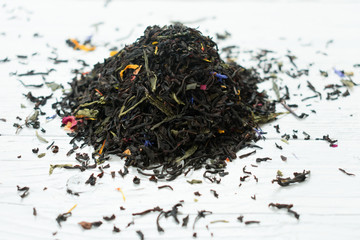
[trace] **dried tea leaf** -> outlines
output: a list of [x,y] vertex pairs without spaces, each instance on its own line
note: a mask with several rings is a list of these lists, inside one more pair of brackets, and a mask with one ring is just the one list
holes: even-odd
[[139,105],[148,98],[146,97],[144,97],[141,99],[135,104],[131,107],[125,111],[123,111],[123,107],[121,110],[118,116],[120,118],[122,116],[126,114],[135,108]]
[[353,84],[355,83],[350,80],[347,80],[343,79],[340,81],[347,87],[351,89],[356,85]]
[[91,229],[92,225],[92,223],[84,221],[78,223],[82,228],[87,230]]
[[281,176],[277,175],[276,179],[272,180],[272,183],[276,182],[281,186],[283,187],[288,186],[291,184],[296,183],[304,182],[307,177],[310,173],[310,171],[305,171],[305,170],[301,173],[295,172],[293,173],[294,177],[292,178],[288,177],[288,178],[279,177]]
[[177,162],[177,163],[189,157],[195,153],[198,148],[197,144],[196,146],[195,144],[194,146],[187,150],[183,156],[176,159],[175,158],[175,162]]
[[72,167],[74,166],[71,164],[56,164],[54,165],[50,165],[49,174],[50,175],[52,174],[54,169],[57,168]]
[[278,83],[276,83],[274,78],[272,78],[272,88],[274,91],[276,95],[278,102],[280,99],[280,95],[279,88],[277,84]]
[[182,228],[183,227],[187,227],[187,225],[189,221],[189,215],[187,215],[187,216],[183,218]]
[[78,116],[80,117],[95,118],[96,118],[96,117],[99,112],[98,110],[89,109],[85,108],[86,109],[78,110],[78,111],[76,115],[78,118]]
[[283,114],[287,114],[289,112],[281,112],[277,113],[271,113],[268,115],[258,115],[258,116],[253,114],[254,120],[257,123],[261,123],[261,124],[269,122],[276,119],[279,116]]
[[[151,71],[150,71],[149,66],[148,57],[146,53],[145,49],[143,50],[144,56],[145,66],[148,79],[149,79],[151,86],[152,93],[153,92],[155,92],[156,88],[157,81],[157,77],[156,74],[155,74]],[[150,73],[154,76],[152,77],[150,77]]]
[[202,182],[202,180],[198,180],[194,179],[190,181],[188,179],[187,181],[188,183],[193,184],[201,184]]
[[121,231],[120,228],[119,228],[114,225],[113,230],[113,232],[117,233]]
[[176,94],[174,93],[172,93],[171,96],[178,104],[185,105],[185,103],[177,98]]
[[39,112],[40,114],[39,110],[35,110],[35,111],[31,116],[27,118],[28,121],[33,122],[37,120],[38,120]]
[[210,224],[218,223],[222,222],[220,223],[229,223],[229,221],[225,220],[213,220],[215,221],[211,221]]
[[197,88],[197,83],[191,83],[186,85],[186,90],[192,90]]
[[62,85],[58,84],[54,82],[48,82],[50,83],[46,83],[46,86],[50,88],[51,88],[52,91],[56,91],[58,89],[62,88]]
[[87,103],[86,103],[79,105],[79,108],[81,108],[89,106],[96,104],[106,104],[105,98],[103,97],[102,97],[98,100],[94,101]]
[[36,135],[40,142],[48,143],[48,141],[44,138],[39,135],[37,131],[35,131],[36,133]]

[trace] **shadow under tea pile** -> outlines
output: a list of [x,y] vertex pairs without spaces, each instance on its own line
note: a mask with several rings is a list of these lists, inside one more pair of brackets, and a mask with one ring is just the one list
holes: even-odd
[[257,91],[257,83],[261,81],[253,70],[248,70],[236,64],[227,64],[219,58],[217,46],[209,37],[205,37],[197,30],[180,25],[161,27],[155,26],[147,28],[142,36],[136,41],[102,63],[96,64],[90,73],[74,79],[71,83],[72,91],[64,96],[61,103],[65,116],[74,115],[77,121],[74,134],[75,138],[93,146],[99,155],[115,154],[125,158],[126,166],[135,166],[143,169],[160,167],[154,171],[159,178],[169,177],[172,179],[190,168],[200,169],[208,159],[212,159],[207,164],[207,168],[223,168],[226,164],[226,158],[235,159],[237,151],[246,146],[248,141],[257,140],[259,137],[255,130],[259,121],[272,118],[275,109],[274,104],[268,101],[266,95]]

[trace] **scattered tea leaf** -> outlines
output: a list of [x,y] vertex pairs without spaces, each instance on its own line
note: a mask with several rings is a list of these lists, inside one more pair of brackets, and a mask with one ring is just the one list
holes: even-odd
[[139,235],[140,239],[140,240],[144,240],[144,234],[139,230],[138,230],[135,232]]
[[355,176],[355,174],[347,172],[347,171],[341,168],[339,168],[339,170],[349,176]]
[[49,175],[50,175],[52,174],[54,169],[57,168],[72,167],[74,166],[71,164],[56,164],[54,165],[50,165],[49,171]]
[[48,143],[48,141],[44,138],[39,135],[37,131],[35,131],[37,137],[40,142]]
[[294,172],[294,178],[289,178],[291,177],[285,178],[283,178],[279,176],[278,175],[276,179],[272,180],[272,183],[277,182],[281,187],[287,186],[293,183],[299,183],[305,181],[305,180],[310,173],[310,171],[305,171],[305,169],[302,173]]
[[91,229],[92,225],[92,223],[84,221],[78,223],[82,228],[87,230]]
[[198,180],[194,179],[190,181],[188,179],[187,181],[188,183],[193,184],[201,184],[202,182],[202,180]]
[[110,221],[115,219],[116,217],[114,214],[109,217],[105,216],[102,218],[107,221]]

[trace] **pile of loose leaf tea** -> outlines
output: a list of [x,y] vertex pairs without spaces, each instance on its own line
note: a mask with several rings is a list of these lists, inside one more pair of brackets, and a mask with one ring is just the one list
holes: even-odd
[[94,146],[96,153],[102,159],[110,153],[125,158],[125,166],[133,166],[143,169],[153,169],[157,177],[171,179],[190,169],[198,169],[206,164],[207,168],[219,169],[226,166],[226,161],[236,158],[237,151],[251,144],[248,142],[260,139],[258,124],[275,118],[275,104],[269,101],[265,93],[257,91],[257,84],[262,81],[253,69],[247,69],[234,63],[225,63],[219,56],[217,46],[209,37],[205,37],[197,30],[181,25],[147,27],[143,35],[135,41],[101,63],[96,64],[91,72],[80,74],[70,83],[72,91],[64,96],[60,103],[62,112],[57,111],[63,118],[63,124],[75,132],[71,133],[75,140],[83,141],[87,144]]

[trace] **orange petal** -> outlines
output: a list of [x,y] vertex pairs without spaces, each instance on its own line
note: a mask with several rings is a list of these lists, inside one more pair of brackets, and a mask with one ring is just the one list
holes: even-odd
[[139,68],[139,65],[130,65],[132,64],[128,65],[121,71],[120,72],[120,76],[122,80],[123,78],[124,71],[126,71],[128,69],[135,69]]
[[100,156],[101,155],[103,151],[106,141],[106,138],[103,142],[103,143],[99,151]]

